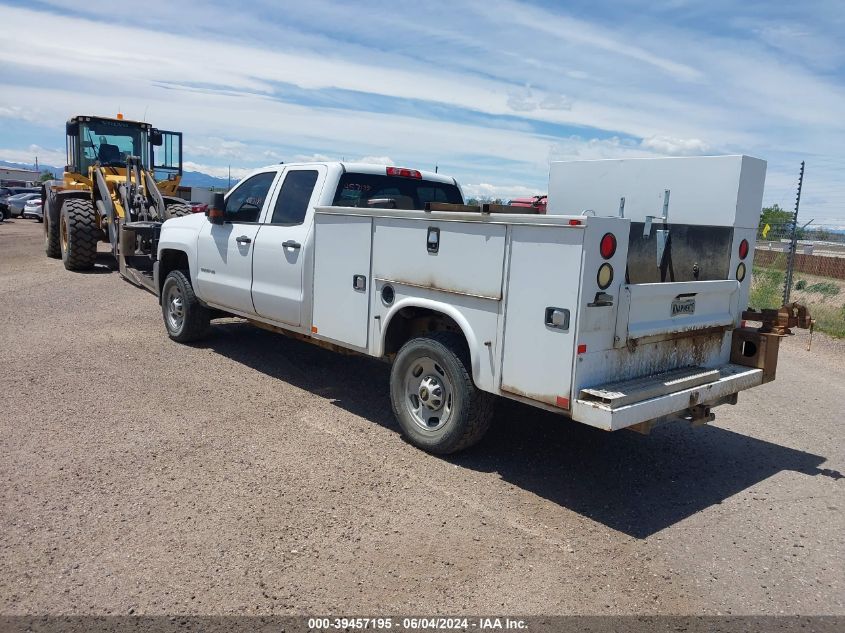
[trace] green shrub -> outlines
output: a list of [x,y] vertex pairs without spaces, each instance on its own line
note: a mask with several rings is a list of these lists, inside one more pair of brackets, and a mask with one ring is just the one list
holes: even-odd
[[832,282],[819,282],[805,287],[807,292],[813,292],[821,294],[825,296],[834,296],[839,293],[839,289],[838,285]]
[[795,285],[795,289],[798,290],[803,290],[806,286],[807,285],[805,280],[801,279],[800,281],[799,279]]

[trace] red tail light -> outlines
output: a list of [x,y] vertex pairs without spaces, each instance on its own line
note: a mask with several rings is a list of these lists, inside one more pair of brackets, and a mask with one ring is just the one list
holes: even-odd
[[745,259],[748,254],[749,250],[749,245],[748,240],[744,239],[740,242],[739,249],[739,255],[740,259]]
[[395,176],[418,179],[422,178],[420,171],[404,168],[394,167],[386,167],[386,175],[391,176]]
[[610,259],[615,254],[617,247],[617,242],[615,236],[610,233],[606,233],[602,238],[600,242],[600,254],[605,259]]

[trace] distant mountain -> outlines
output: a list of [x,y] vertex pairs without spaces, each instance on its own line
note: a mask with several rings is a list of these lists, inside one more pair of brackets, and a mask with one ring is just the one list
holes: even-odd
[[[5,167],[15,169],[35,170],[35,164],[17,163],[0,160],[0,167]],[[64,168],[47,165],[39,163],[38,167],[39,171],[50,170],[56,178],[61,178]]]
[[[205,187],[226,188],[228,185],[228,179],[215,177],[201,172],[184,170],[181,185],[188,187]],[[4,167],[21,169],[34,170],[35,164],[17,163],[0,160],[0,166]],[[38,168],[40,171],[49,170],[57,178],[61,178],[65,168],[49,165],[39,163]]]
[[[206,187],[225,188],[230,184],[227,178],[218,178],[202,172],[185,170],[183,173],[181,184],[188,187]],[[238,180],[233,179],[233,184]]]

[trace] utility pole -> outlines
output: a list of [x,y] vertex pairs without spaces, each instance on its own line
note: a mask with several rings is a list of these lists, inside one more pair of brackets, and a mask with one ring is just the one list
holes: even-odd
[[796,199],[794,209],[791,225],[791,237],[788,255],[783,294],[783,305],[788,304],[791,293],[793,278],[793,273],[797,244],[797,221],[802,189],[805,165],[802,160],[800,168]]

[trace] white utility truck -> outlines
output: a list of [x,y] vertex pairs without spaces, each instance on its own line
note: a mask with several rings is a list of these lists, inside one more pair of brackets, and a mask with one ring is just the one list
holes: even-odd
[[774,378],[778,337],[740,328],[748,297],[751,265],[765,177],[765,162],[744,156],[595,161],[551,164],[547,216],[523,207],[465,206],[458,183],[444,175],[401,168],[343,163],[277,164],[250,173],[208,212],[165,221],[160,232],[153,278],[169,337],[185,343],[205,334],[214,315],[223,313],[333,349],[352,351],[392,361],[389,389],[394,412],[405,436],[414,444],[433,453],[451,453],[477,442],[488,428],[496,395],[563,414],[597,428],[647,430],[653,423],[683,418],[699,424],[712,419],[711,407],[736,401],[738,392]]

